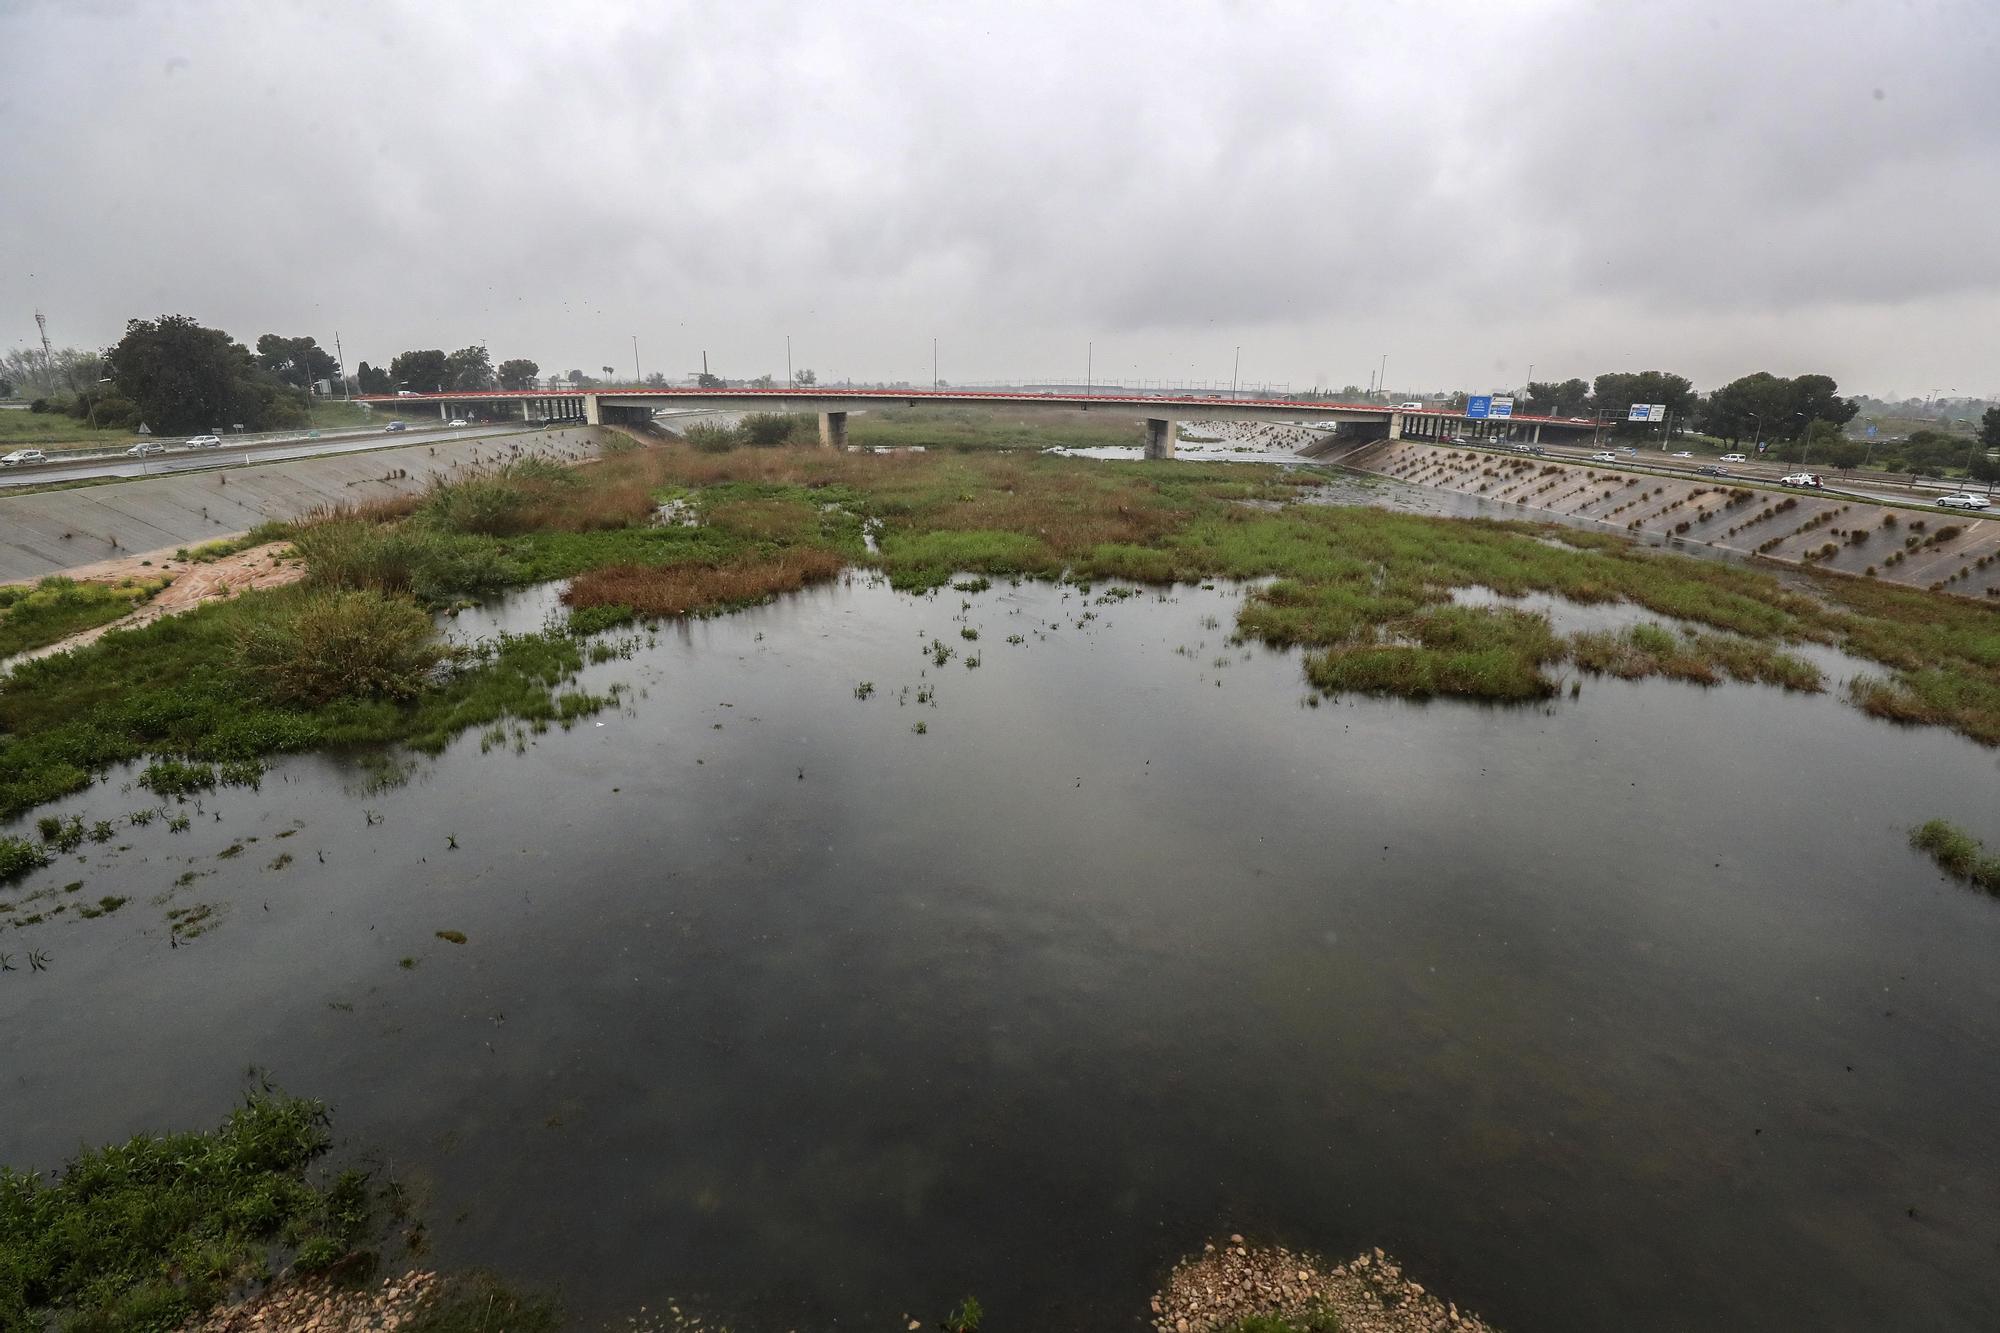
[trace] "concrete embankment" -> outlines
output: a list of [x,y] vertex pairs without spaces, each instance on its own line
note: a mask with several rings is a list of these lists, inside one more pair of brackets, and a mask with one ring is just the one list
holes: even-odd
[[1337,457],[1343,465],[1410,483],[1481,497],[1525,518],[1549,514],[1603,525],[1606,530],[1754,556],[2000,603],[2000,521],[1956,510],[1902,508],[1806,490],[1776,489],[1735,480],[1679,477],[1611,466],[1593,466],[1410,441],[1390,441]]
[[423,490],[435,479],[448,478],[531,454],[569,463],[595,457],[610,435],[599,427],[578,427],[490,438],[470,438],[148,478],[0,498],[0,582],[32,580],[112,560],[167,551],[246,532],[263,522],[288,520],[315,510],[347,506]]

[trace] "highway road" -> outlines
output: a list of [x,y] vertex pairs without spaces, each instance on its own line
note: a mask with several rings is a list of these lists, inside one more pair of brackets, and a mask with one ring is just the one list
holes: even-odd
[[220,448],[189,450],[170,443],[165,453],[139,457],[116,454],[69,461],[51,450],[51,463],[0,469],[0,494],[8,487],[124,477],[156,476],[189,471],[202,471],[306,457],[404,446],[440,440],[509,435],[539,428],[513,423],[505,425],[486,424],[459,428],[413,428],[399,433],[374,430],[322,434],[317,440],[301,436],[233,444],[227,441]]
[[[1740,481],[1777,487],[1781,477],[1803,471],[1819,474],[1825,483],[1819,493],[1836,494],[1878,502],[1934,506],[1937,496],[1965,491],[1966,484],[1921,478],[1914,487],[1899,479],[1906,474],[1858,473],[1842,476],[1809,463],[1803,466],[1773,462],[1718,463],[1714,456],[1697,454],[1690,458],[1676,458],[1671,450],[1643,449],[1629,454],[1612,445],[1608,451],[1618,455],[1618,463],[1601,466],[1621,466],[1696,477],[1703,466],[1722,467],[1728,475],[1718,481]],[[1566,462],[1587,462],[1602,449],[1588,445],[1540,445],[1545,457]],[[1481,442],[1483,446],[1505,454],[1515,452],[1509,445]],[[1975,485],[1972,492],[1984,494],[1984,485]]]

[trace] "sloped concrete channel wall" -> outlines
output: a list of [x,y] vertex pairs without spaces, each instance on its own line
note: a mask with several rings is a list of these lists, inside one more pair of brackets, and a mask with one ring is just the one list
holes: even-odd
[[291,519],[317,509],[340,507],[423,490],[436,478],[451,478],[530,454],[570,463],[597,456],[606,434],[601,428],[581,426],[536,433],[465,439],[258,464],[0,498],[0,583],[34,579],[110,559],[154,553],[237,535],[267,521]]
[[1733,479],[1682,478],[1611,466],[1597,467],[1399,440],[1338,457],[1341,464],[1411,483],[1486,498],[1529,519],[1541,513],[1595,521],[1608,529],[1952,593],[2000,607],[2000,521],[1957,510],[1887,506],[1861,499],[1749,484]]

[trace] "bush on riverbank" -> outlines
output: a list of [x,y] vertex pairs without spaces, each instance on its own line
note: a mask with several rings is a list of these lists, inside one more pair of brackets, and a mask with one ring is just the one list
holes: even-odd
[[314,707],[342,698],[411,699],[421,690],[425,675],[448,655],[437,641],[430,617],[409,600],[369,590],[312,594],[284,615],[262,619],[243,627],[238,636],[238,656],[250,672],[262,679],[272,699]]

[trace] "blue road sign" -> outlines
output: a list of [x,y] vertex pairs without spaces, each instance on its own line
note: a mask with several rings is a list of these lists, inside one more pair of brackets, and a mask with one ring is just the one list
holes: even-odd
[[1872,424],[1866,427],[1865,436],[1870,439],[1877,438],[1877,427]]
[[1465,414],[1469,419],[1486,419],[1489,415],[1492,401],[1490,395],[1468,397]]

